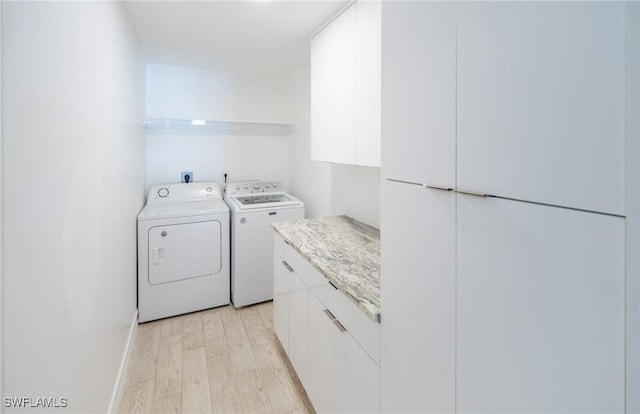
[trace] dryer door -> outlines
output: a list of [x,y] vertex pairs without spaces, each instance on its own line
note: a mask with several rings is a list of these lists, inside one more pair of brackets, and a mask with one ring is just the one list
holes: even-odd
[[148,234],[148,255],[149,283],[154,285],[215,274],[221,271],[221,226],[218,220],[192,223],[158,226],[150,228]]

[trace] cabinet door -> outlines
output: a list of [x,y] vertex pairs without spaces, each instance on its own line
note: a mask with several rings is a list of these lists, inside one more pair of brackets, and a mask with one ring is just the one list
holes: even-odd
[[288,355],[297,374],[304,383],[309,373],[308,334],[308,288],[295,272],[289,272],[289,294],[289,346]]
[[624,215],[625,65],[625,2],[463,2],[458,4],[458,120],[457,151],[459,188],[517,199]]
[[324,311],[326,307],[310,292],[308,305],[309,337],[309,370],[312,374],[307,381],[302,382],[317,413],[335,413],[336,409],[335,389],[336,381],[336,328]]
[[382,127],[382,156],[381,175],[386,178],[451,188],[455,188],[456,109],[456,4],[452,2],[407,2],[383,2],[382,7]]
[[624,412],[625,366],[625,319],[624,218],[499,199],[458,196],[457,271],[457,411],[462,412]]
[[331,102],[330,73],[331,34],[328,27],[318,33],[312,38],[310,63],[311,67],[311,105],[310,109],[311,125],[311,137],[310,141],[311,149],[311,159],[315,161],[330,161],[331,155]]
[[337,17],[325,30],[329,30],[330,66],[328,89],[329,87],[331,95],[331,128],[330,132],[331,148],[331,162],[354,164],[356,159],[355,137],[356,133],[356,46],[356,8],[354,4]]
[[289,353],[288,345],[289,319],[288,290],[289,292],[288,281],[288,271],[283,264],[283,260],[278,254],[274,252],[273,266],[274,288],[273,311],[273,320],[274,330],[278,338],[286,353]]
[[382,412],[398,412],[449,413],[454,412],[455,390],[455,197],[453,193],[423,188],[419,186],[383,180],[381,188],[381,232],[384,236],[381,240],[381,404]]
[[335,413],[380,413],[380,370],[378,366],[348,332],[339,332],[336,327],[336,408]]
[[356,30],[356,155],[356,164],[366,166],[380,166],[380,132],[381,90],[381,0],[373,0],[356,2],[357,19]]

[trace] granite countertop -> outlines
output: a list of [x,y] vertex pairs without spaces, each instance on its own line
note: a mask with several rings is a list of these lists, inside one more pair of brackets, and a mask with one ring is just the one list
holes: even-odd
[[379,230],[347,216],[337,216],[279,222],[270,224],[280,236],[281,236],[298,252],[373,320],[380,321],[380,241]]

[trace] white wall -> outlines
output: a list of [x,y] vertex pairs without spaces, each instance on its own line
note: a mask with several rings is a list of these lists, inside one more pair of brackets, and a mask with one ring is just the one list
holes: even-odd
[[306,66],[292,76],[290,86],[291,90],[290,94],[292,102],[292,122],[296,123],[297,131],[291,136],[290,149],[290,192],[305,203],[305,214],[307,218],[332,215],[332,202],[331,191],[332,165],[328,163],[315,162],[310,160],[310,87],[309,66]]
[[626,132],[627,136],[626,145],[626,163],[627,167],[626,194],[626,245],[627,249],[626,310],[626,411],[630,413],[640,412],[640,5],[636,2],[628,2],[627,7],[627,59]]
[[380,215],[380,169],[376,168],[316,162],[310,160],[310,69],[307,65],[294,74],[291,80],[291,97],[293,103],[292,122],[297,125],[297,131],[292,137],[290,145],[290,192],[305,202],[306,217],[314,217],[345,214],[379,229]]
[[152,185],[180,181],[182,171],[192,171],[195,181],[214,181],[222,185],[224,171],[229,173],[228,180],[260,179],[281,181],[286,189],[288,187],[289,173],[288,159],[289,149],[289,136],[257,136],[174,133],[169,134],[155,133],[147,133],[147,154],[146,177],[147,191]]
[[[290,123],[290,101],[288,93],[288,79],[280,76],[243,74],[196,68],[149,64],[146,68],[146,115],[150,118],[275,123]],[[151,130],[147,131],[147,190],[154,184],[180,181],[182,171],[192,171],[195,181],[208,181],[223,182],[223,172],[229,172],[229,180],[257,179],[281,181],[288,189],[289,171],[289,136],[265,133],[224,133],[198,132],[198,128],[166,131]]]
[[144,202],[144,135],[141,127],[143,68],[138,63],[136,45],[121,4],[113,2],[2,2],[3,120],[2,186],[3,192],[3,324],[4,396],[68,398],[68,407],[55,412],[107,412],[136,305],[136,216]]

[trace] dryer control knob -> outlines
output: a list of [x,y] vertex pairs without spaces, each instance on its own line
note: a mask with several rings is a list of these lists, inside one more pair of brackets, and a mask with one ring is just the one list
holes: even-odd
[[163,187],[159,189],[157,193],[159,197],[165,198],[166,197],[169,195],[169,189],[165,187]]

